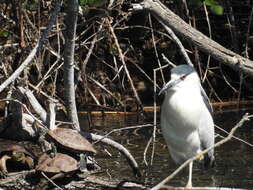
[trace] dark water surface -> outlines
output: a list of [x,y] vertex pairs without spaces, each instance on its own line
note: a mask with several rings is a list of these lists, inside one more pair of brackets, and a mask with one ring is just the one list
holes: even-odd
[[[124,157],[117,151],[104,145],[94,145],[99,151],[96,159],[105,172],[101,173],[108,178],[122,180],[126,179],[145,183],[152,186],[158,183],[173,172],[178,167],[171,159],[164,141],[160,132],[159,119],[158,120],[157,141],[155,145],[155,151],[153,165],[151,166],[145,166],[143,159],[144,151],[149,139],[152,135],[153,127],[148,127],[139,129],[123,130],[112,133],[109,137],[125,146],[133,155],[140,166],[143,176],[140,178],[135,178],[132,173],[131,169],[128,165]],[[193,173],[193,186],[230,187],[253,189],[253,147],[235,139],[233,139],[226,143],[215,149],[216,167],[209,170],[203,170],[201,164],[195,163]],[[139,125],[153,122],[152,113],[149,119],[140,121],[140,119],[134,114],[129,115],[115,114],[108,114],[105,116],[92,116],[92,126],[91,131],[100,135],[104,135],[115,129],[123,128],[128,126]],[[215,124],[228,131],[237,124],[246,111],[237,112],[239,111],[228,111],[226,112],[216,112],[214,116]],[[235,136],[240,138],[249,143],[253,144],[253,122],[251,121],[246,123],[236,131]],[[188,178],[188,171],[184,168],[170,183],[170,185],[177,186],[185,186]],[[146,157],[150,164],[152,146],[149,147]],[[216,133],[222,136],[226,136],[226,134],[220,130],[216,128]],[[253,110],[247,110],[248,113],[253,114]],[[216,142],[221,140],[221,137],[217,137]]]

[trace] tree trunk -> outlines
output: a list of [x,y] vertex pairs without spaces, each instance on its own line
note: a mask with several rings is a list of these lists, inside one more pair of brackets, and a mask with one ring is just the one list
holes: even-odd
[[65,98],[68,115],[68,116],[72,123],[73,121],[73,125],[75,129],[80,131],[80,129],[77,112],[76,105],[75,97],[74,78],[74,51],[75,47],[76,27],[77,22],[78,6],[78,0],[68,0],[67,3],[67,14],[65,18],[66,29],[65,33],[65,37],[64,58],[64,74]]

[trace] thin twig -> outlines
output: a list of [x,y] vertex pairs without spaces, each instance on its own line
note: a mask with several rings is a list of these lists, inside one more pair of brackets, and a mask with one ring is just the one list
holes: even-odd
[[110,91],[101,84],[101,83],[89,76],[88,77],[89,81],[90,80],[97,85],[102,89],[109,94],[123,107],[124,107],[124,106],[123,102],[118,99],[120,98],[118,98]]
[[165,61],[170,65],[173,67],[176,67],[176,65],[169,60],[163,53],[162,56],[162,57],[164,60]]
[[207,83],[211,89],[211,91],[216,97],[220,102],[223,102],[216,92],[208,78],[206,79]]
[[[203,4],[206,16],[207,24],[208,24],[209,36],[211,40],[212,38],[212,34],[210,22],[208,12],[206,6],[206,5],[204,2]],[[209,68],[210,60],[210,55],[208,55],[207,64],[203,77],[201,81],[202,81],[202,83],[204,82],[207,76],[207,73]]]
[[52,184],[56,187],[60,189],[60,190],[64,190],[62,188],[57,185],[57,184],[52,181],[54,180],[52,180],[43,172],[40,173],[43,175],[44,179],[45,178]]
[[250,32],[250,29],[252,24],[253,10],[253,5],[252,3],[252,7],[249,19],[249,24],[248,25],[246,38],[245,51],[245,55],[247,59],[249,57],[248,52],[248,44]]
[[147,124],[143,125],[132,126],[121,128],[111,130],[110,132],[103,136],[103,138],[98,140],[92,143],[94,144],[98,143],[100,141],[104,138],[108,137],[110,135],[115,132],[126,130],[133,129],[142,128],[154,126],[151,124]]
[[229,28],[231,35],[231,39],[234,51],[237,53],[241,53],[239,51],[239,47],[238,36],[236,28],[236,22],[234,13],[233,8],[230,2],[230,0],[226,0],[225,3],[227,11],[226,9],[226,15]]
[[187,64],[191,66],[193,66],[193,65],[184,47],[179,39],[175,34],[168,26],[161,22],[160,22],[169,34],[174,41],[178,46],[181,52],[184,57]]
[[[59,26],[59,20],[58,18],[56,23],[57,37],[57,55],[58,55],[60,55],[61,51],[61,43],[60,38],[61,32]],[[54,91],[50,94],[53,96],[55,96],[56,92],[56,86],[58,74],[59,73],[58,70],[59,69],[55,70],[55,74],[54,76],[53,83]],[[61,57],[57,56],[57,58],[54,63],[54,64],[58,62],[61,59],[59,58]]]
[[[250,143],[236,136],[233,136],[233,138],[243,143],[249,145],[247,146],[253,147],[253,144]],[[223,132],[227,134],[229,134],[229,132],[228,132],[222,128],[215,124],[215,127],[222,131]],[[221,136],[220,134],[219,136]]]
[[236,91],[235,87],[232,86],[225,75],[220,65],[219,69],[221,73],[221,77],[222,76],[224,80],[231,89],[236,93],[237,93],[237,89]]
[[40,89],[39,89],[35,86],[30,83],[28,84],[29,86],[30,87],[38,93],[42,95],[48,99],[55,102],[58,102],[58,100],[47,94]]
[[[58,49],[58,53],[48,48],[45,48],[51,53],[53,54],[51,55],[55,55],[57,59],[56,60],[50,67],[47,71],[46,73],[40,81],[36,86],[36,88],[39,88],[40,85],[44,83],[46,79],[50,77],[50,73],[52,73],[53,72],[52,70],[54,69],[54,72],[56,71],[60,68],[58,66],[55,70],[54,67],[55,69],[56,64],[61,60],[59,59],[63,60],[64,59],[60,56],[59,51]],[[62,63],[61,66],[63,65]]]
[[[98,106],[102,106],[101,105],[99,101],[95,95],[89,87],[85,87],[87,88],[87,90],[95,102]],[[86,103],[86,105],[87,105],[87,104]]]
[[[133,64],[146,78],[146,79],[152,83],[153,85],[154,83],[154,82],[150,77],[137,63],[133,61],[129,60],[129,63]],[[159,88],[158,84],[157,87]]]
[[[162,71],[160,64],[159,66],[160,68],[158,70],[156,69],[153,70],[153,72],[155,84],[153,88],[154,88],[154,92],[153,96],[154,100],[153,106],[154,104],[154,117],[153,122],[154,128],[153,126],[152,140],[153,144],[152,145],[152,149],[151,160],[150,162],[152,166],[154,157],[155,149],[155,145],[156,137],[157,121],[157,113],[156,106],[157,108],[156,99],[156,94],[157,96],[156,89],[156,71],[160,70],[161,71]],[[165,82],[164,80],[163,82]]]
[[144,150],[143,155],[143,160],[146,166],[148,166],[148,163],[146,157],[148,149],[151,143],[153,138],[151,137],[148,142]]
[[[155,54],[157,61],[159,67],[161,67],[161,63],[159,59],[157,50],[156,46],[154,33],[152,23],[151,16],[150,13],[148,19],[149,17],[149,23],[151,30],[152,41],[155,52]],[[162,71],[163,70],[160,70],[163,83],[165,83],[165,80],[164,75]]]

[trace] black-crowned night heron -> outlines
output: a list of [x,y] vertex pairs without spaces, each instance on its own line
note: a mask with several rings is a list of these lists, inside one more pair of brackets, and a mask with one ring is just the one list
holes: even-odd
[[[193,157],[205,149],[214,145],[214,126],[213,119],[211,114],[212,110],[209,100],[201,85],[200,80],[195,70],[192,66],[185,65],[181,65],[171,69],[171,79],[162,89],[159,94],[165,93],[165,97],[161,109],[161,127],[164,138],[168,146],[171,157],[176,163],[180,164]],[[207,167],[214,163],[213,149],[204,155],[204,166]],[[192,161],[189,165],[189,179],[186,187],[192,187]]]

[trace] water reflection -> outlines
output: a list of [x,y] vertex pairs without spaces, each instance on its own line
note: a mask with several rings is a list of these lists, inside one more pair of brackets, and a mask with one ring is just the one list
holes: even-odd
[[[144,176],[140,179],[134,178],[133,174],[124,157],[120,155],[117,151],[103,145],[100,145],[100,152],[97,156],[97,160],[104,169],[107,169],[107,172],[103,174],[111,178],[121,180],[125,179],[130,180],[141,181],[149,185],[153,185],[159,182],[173,172],[178,166],[171,160],[160,131],[160,126],[158,126],[157,140],[155,148],[155,154],[153,166],[146,166],[143,161],[143,154],[148,141],[152,134],[153,128],[151,127],[133,130],[134,129],[129,130],[117,131],[109,136],[126,147],[127,147],[136,159],[140,166]],[[238,140],[232,139],[231,141],[219,147],[215,150],[216,164],[215,168],[207,171],[203,170],[201,165],[195,163],[193,174],[193,186],[215,186],[244,188],[253,189],[253,148]],[[104,116],[92,116],[91,120],[93,125],[91,131],[102,135],[106,134],[112,130],[133,125],[138,125],[146,123],[152,123],[152,116],[146,121],[140,121],[138,117],[134,114],[128,115],[115,115],[111,114]],[[215,114],[214,118],[215,124],[228,131],[239,121],[244,113],[240,112],[227,112],[223,113]],[[252,144],[253,144],[252,121],[246,123],[236,131],[235,136],[236,136]],[[170,185],[179,186],[183,186],[186,184],[188,175],[187,171],[183,169],[170,183]],[[151,147],[147,153],[147,161],[150,162],[151,152]],[[218,129],[215,131],[222,136],[226,136],[226,134]],[[222,138],[218,137],[215,141],[218,141]],[[110,152],[110,156],[106,153],[106,152]]]

